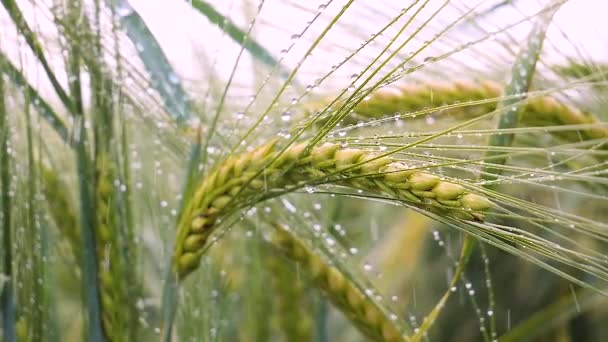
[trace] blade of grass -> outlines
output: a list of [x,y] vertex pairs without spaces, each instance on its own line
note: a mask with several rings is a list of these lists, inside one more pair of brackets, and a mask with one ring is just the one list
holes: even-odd
[[2,314],[3,341],[10,342],[16,341],[15,319],[15,302],[13,290],[13,286],[14,276],[12,267],[13,265],[12,250],[13,246],[12,241],[12,233],[11,200],[10,189],[11,185],[10,156],[7,149],[9,137],[8,116],[5,100],[5,90],[4,79],[0,75],[0,182],[1,190],[0,197],[2,208],[2,230],[3,244],[2,248],[3,270],[4,283],[0,297],[1,301]]
[[157,91],[161,97],[168,112],[178,124],[183,124],[191,117],[192,107],[192,102],[189,96],[184,89],[178,76],[158,42],[142,18],[127,0],[105,0],[108,5],[111,6],[119,17],[121,26],[125,29],[127,35],[136,47],[137,52],[152,80],[152,85]]
[[[498,104],[498,110],[505,110],[500,117],[498,125],[498,129],[511,129],[517,127],[525,104],[523,103],[530,88],[536,65],[541,53],[543,44],[547,29],[555,12],[559,9],[559,6],[540,15],[527,39],[527,45],[519,54],[512,68],[511,79],[504,93],[508,98]],[[516,134],[503,134],[491,135],[489,143],[490,146],[510,146]],[[500,174],[500,169],[493,169],[489,171],[497,176],[488,180],[496,179]],[[506,161],[506,157],[494,160],[494,164],[504,164]],[[498,153],[490,151],[487,156],[494,156]]]
[[279,61],[274,58],[272,54],[259,43],[242,30],[233,22],[228,18],[219,13],[212,5],[202,0],[194,0],[189,1],[193,8],[203,15],[212,23],[216,25],[230,37],[234,41],[250,53],[255,58],[270,67],[280,67],[282,77],[286,77],[290,74],[280,66]]
[[36,33],[30,28],[25,19],[17,4],[14,0],[2,0],[2,3],[19,31],[42,66],[50,81],[54,90],[66,108],[72,113],[74,112],[74,105],[68,95],[59,82],[46,57],[42,45],[38,39]]

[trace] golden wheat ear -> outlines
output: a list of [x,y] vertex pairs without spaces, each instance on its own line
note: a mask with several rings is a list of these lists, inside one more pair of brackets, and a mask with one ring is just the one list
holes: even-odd
[[334,183],[343,186],[379,194],[454,218],[469,220],[483,220],[485,211],[493,205],[486,197],[471,192],[459,184],[443,180],[437,175],[410,168],[405,164],[389,157],[382,157],[371,151],[360,149],[344,148],[337,144],[327,143],[307,149],[308,142],[304,142],[288,147],[282,154],[274,142],[260,146],[254,150],[230,159],[218,166],[214,172],[204,179],[184,211],[180,220],[174,254],[174,269],[182,279],[197,268],[206,241],[222,219],[241,205],[249,203],[262,193],[279,192],[304,184],[317,182]]
[[[496,110],[499,102],[504,94],[503,86],[497,82],[489,80],[459,80],[451,82],[436,82],[430,81],[418,84],[409,84],[398,86],[382,88],[373,92],[353,108],[353,115],[345,116],[344,124],[356,124],[358,120],[368,120],[377,119],[397,113],[401,113],[406,116],[410,113],[422,112],[427,113],[437,111],[439,116],[447,116],[459,119],[470,119]],[[608,128],[602,125],[592,126],[587,125],[599,124],[601,120],[593,113],[581,110],[552,96],[531,94],[521,111],[520,126],[586,125],[580,128],[580,132],[585,139],[599,139],[608,138]],[[305,111],[309,114],[322,108],[329,100],[310,103],[303,106]],[[555,135],[569,140],[578,141],[580,135],[567,132],[551,132]],[[424,117],[424,115],[417,115],[411,119]]]

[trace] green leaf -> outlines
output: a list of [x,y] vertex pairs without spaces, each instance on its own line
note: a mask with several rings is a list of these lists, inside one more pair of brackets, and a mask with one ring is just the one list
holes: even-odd
[[[527,39],[527,44],[520,52],[512,68],[511,76],[511,80],[507,86],[505,93],[506,99],[500,102],[498,105],[497,111],[502,113],[499,120],[498,129],[509,129],[517,127],[525,105],[524,101],[530,88],[536,65],[540,55],[547,30],[554,14],[563,2],[554,2],[548,9],[540,15],[535,23],[533,28]],[[491,136],[489,146],[510,146],[515,136],[512,132],[511,134],[499,134]],[[506,161],[506,157],[494,159],[493,164],[504,164]],[[498,168],[491,168],[486,171],[499,175],[501,170]],[[488,156],[489,158],[501,153],[489,151]]]
[[56,114],[54,110],[42,97],[35,88],[31,86],[21,71],[13,65],[10,61],[4,54],[0,52],[0,74],[2,73],[6,74],[11,81],[18,87],[22,88],[44,120],[46,120],[64,142],[69,145],[73,145],[67,128],[62,119]]
[[12,210],[11,203],[12,196],[10,195],[11,181],[10,155],[7,150],[9,142],[9,126],[8,113],[5,102],[4,78],[0,77],[0,190],[0,198],[2,218],[2,249],[3,271],[6,275],[2,275],[0,281],[4,283],[0,292],[0,307],[3,313],[1,326],[2,328],[4,341],[16,341],[15,322],[15,300],[13,292],[13,284],[14,280],[13,265],[12,220]]
[[[273,55],[259,43],[251,37],[249,36],[228,18],[219,13],[215,8],[205,1],[201,0],[192,0],[191,5],[203,15],[212,23],[216,25],[221,29],[234,41],[245,48],[254,57],[266,65],[272,67],[281,67],[279,61],[275,59]],[[281,74],[285,76],[289,74],[286,70],[281,70]]]
[[183,123],[191,117],[192,107],[190,98],[182,86],[180,78],[173,68],[158,42],[141,17],[129,3],[127,0],[105,0],[109,5],[113,7],[120,19],[120,23],[135,46],[138,54],[151,78],[152,85],[160,95],[167,110],[174,120],[179,123]]

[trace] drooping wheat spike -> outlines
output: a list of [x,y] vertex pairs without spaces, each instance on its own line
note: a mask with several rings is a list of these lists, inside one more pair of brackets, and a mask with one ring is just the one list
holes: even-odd
[[74,207],[68,193],[66,184],[60,180],[56,172],[49,168],[41,167],[43,186],[43,190],[51,217],[60,233],[67,239],[72,254],[76,263],[80,266],[81,248],[80,230]]
[[[420,111],[424,109],[469,102],[496,99],[491,101],[441,110],[441,115],[448,115],[453,117],[470,118],[495,110],[503,93],[503,87],[498,83],[490,80],[472,81],[461,81],[451,82],[429,82],[418,84],[410,84],[397,87],[386,87],[373,92],[367,99],[359,103],[354,109],[354,115],[350,115],[345,118],[345,124],[351,124],[363,119],[377,119],[387,115]],[[522,111],[520,126],[575,125],[601,123],[594,114],[580,110],[551,96],[531,96],[527,101]],[[585,139],[593,139],[608,138],[608,127],[604,126],[579,129]],[[567,133],[556,131],[556,135],[568,137]],[[576,139],[579,135],[570,135]],[[314,107],[309,105],[309,109]]]
[[306,243],[292,234],[289,230],[277,224],[272,236],[272,243],[287,257],[298,263],[304,274],[310,275],[314,283],[335,306],[367,337],[375,341],[384,341],[388,342],[407,341],[408,337],[391,316],[351,282],[339,269],[331,265],[310,248]]
[[310,305],[308,305],[304,283],[294,275],[289,272],[291,271],[285,261],[277,257],[276,252],[266,256],[266,264],[272,275],[271,282],[273,290],[273,303],[275,315],[274,323],[283,337],[282,341],[312,341],[313,323],[312,316],[310,313]]
[[329,182],[386,196],[454,218],[469,220],[483,220],[483,212],[491,207],[491,203],[487,198],[470,192],[458,184],[442,180],[438,176],[415,169],[390,157],[380,157],[372,151],[342,147],[338,144],[328,143],[307,148],[307,142],[292,145],[279,155],[281,151],[274,140],[249,152],[230,158],[221,164],[202,181],[182,212],[180,217],[174,253],[174,270],[181,279],[198,267],[205,243],[220,221],[236,209],[264,196],[268,197],[291,188],[315,181],[321,184]]
[[128,341],[130,310],[130,301],[127,294],[127,286],[125,278],[120,276],[125,273],[125,267],[120,246],[120,235],[116,221],[116,215],[112,182],[113,178],[112,166],[109,162],[106,154],[97,155],[96,164],[96,211],[97,223],[96,232],[97,252],[99,263],[99,276],[103,329],[109,341]]

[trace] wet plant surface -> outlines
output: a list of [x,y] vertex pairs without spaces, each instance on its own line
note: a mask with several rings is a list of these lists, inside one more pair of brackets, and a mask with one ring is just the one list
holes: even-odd
[[403,1],[189,1],[149,2],[141,0],[2,0],[0,11],[0,341],[601,341],[608,338],[605,325],[608,290],[608,125],[605,47],[608,32],[588,1]]

